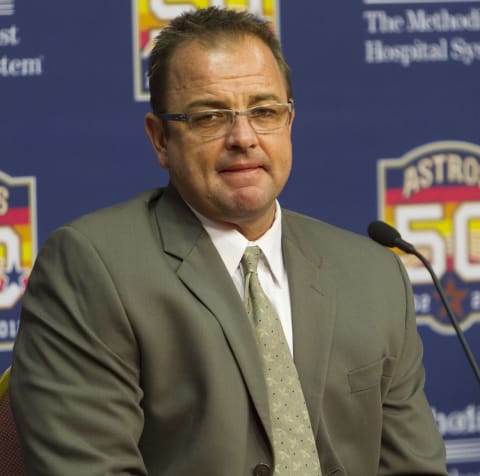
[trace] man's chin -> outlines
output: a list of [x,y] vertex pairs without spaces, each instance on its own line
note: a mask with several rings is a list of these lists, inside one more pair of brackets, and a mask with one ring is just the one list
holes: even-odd
[[264,195],[252,194],[243,194],[240,196],[235,196],[235,198],[224,211],[233,219],[236,219],[244,222],[262,220],[269,216],[274,216],[275,208],[275,198],[268,197]]

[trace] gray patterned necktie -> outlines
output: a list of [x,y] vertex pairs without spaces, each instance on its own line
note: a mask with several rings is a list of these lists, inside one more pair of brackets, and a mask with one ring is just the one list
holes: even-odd
[[245,306],[255,329],[259,350],[262,357],[271,413],[275,464],[275,475],[296,476],[321,476],[320,464],[309,417],[297,372],[276,311],[261,287],[257,272],[257,267],[261,252],[259,246],[251,246],[246,249],[242,259],[242,264],[245,274]]

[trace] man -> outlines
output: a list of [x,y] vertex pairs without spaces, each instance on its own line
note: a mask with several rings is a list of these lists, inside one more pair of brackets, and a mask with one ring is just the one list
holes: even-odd
[[[30,475],[152,475],[179,476],[302,475],[446,475],[443,446],[422,388],[424,376],[411,292],[405,272],[395,255],[364,238],[279,207],[277,198],[288,178],[292,159],[290,136],[294,112],[289,72],[277,41],[264,22],[248,14],[213,8],[179,16],[161,33],[152,54],[149,71],[153,112],[146,115],[146,130],[161,164],[170,171],[169,187],[146,193],[132,201],[83,217],[55,232],[40,251],[24,300],[19,334],[15,345],[11,384],[13,407]],[[253,289],[255,271],[242,267],[244,251],[253,247],[261,258],[258,270],[261,285],[275,309],[260,310],[282,325],[289,360],[292,351],[296,374],[281,385],[287,407],[296,392],[308,418],[301,439],[288,434],[284,442],[278,440],[277,423],[289,410],[277,407],[267,373],[280,357],[268,361],[263,352]],[[290,450],[296,442],[312,462],[308,469],[288,464],[298,453]],[[311,440],[315,450],[305,450]]]

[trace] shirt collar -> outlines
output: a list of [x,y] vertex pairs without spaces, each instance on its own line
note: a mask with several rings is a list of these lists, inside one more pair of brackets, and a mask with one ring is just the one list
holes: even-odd
[[282,236],[281,215],[281,208],[277,200],[274,223],[258,240],[251,242],[243,236],[240,232],[225,225],[211,220],[198,212],[194,208],[190,207],[201,222],[214,244],[222,259],[230,275],[233,276],[239,266],[246,247],[256,245],[260,247],[275,280],[280,283],[284,270],[281,240]]

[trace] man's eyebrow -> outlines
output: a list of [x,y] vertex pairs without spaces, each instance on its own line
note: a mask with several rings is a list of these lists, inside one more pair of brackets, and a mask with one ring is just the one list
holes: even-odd
[[[195,108],[212,109],[231,109],[225,101],[218,100],[212,99],[201,99],[190,102],[186,106],[186,110],[190,110]],[[265,94],[260,94],[249,97],[249,103],[250,105],[265,101],[272,101],[276,103],[280,103],[282,102],[281,98],[277,95],[272,93],[267,93]]]
[[187,104],[186,108],[187,110],[195,108],[214,109],[228,109],[228,108],[225,102],[218,100],[211,100],[199,99],[201,100],[196,100],[191,102]]
[[261,94],[253,96],[250,97],[250,103],[255,103],[270,100],[280,103],[282,102],[281,98],[277,95],[273,93],[264,93],[266,94]]

